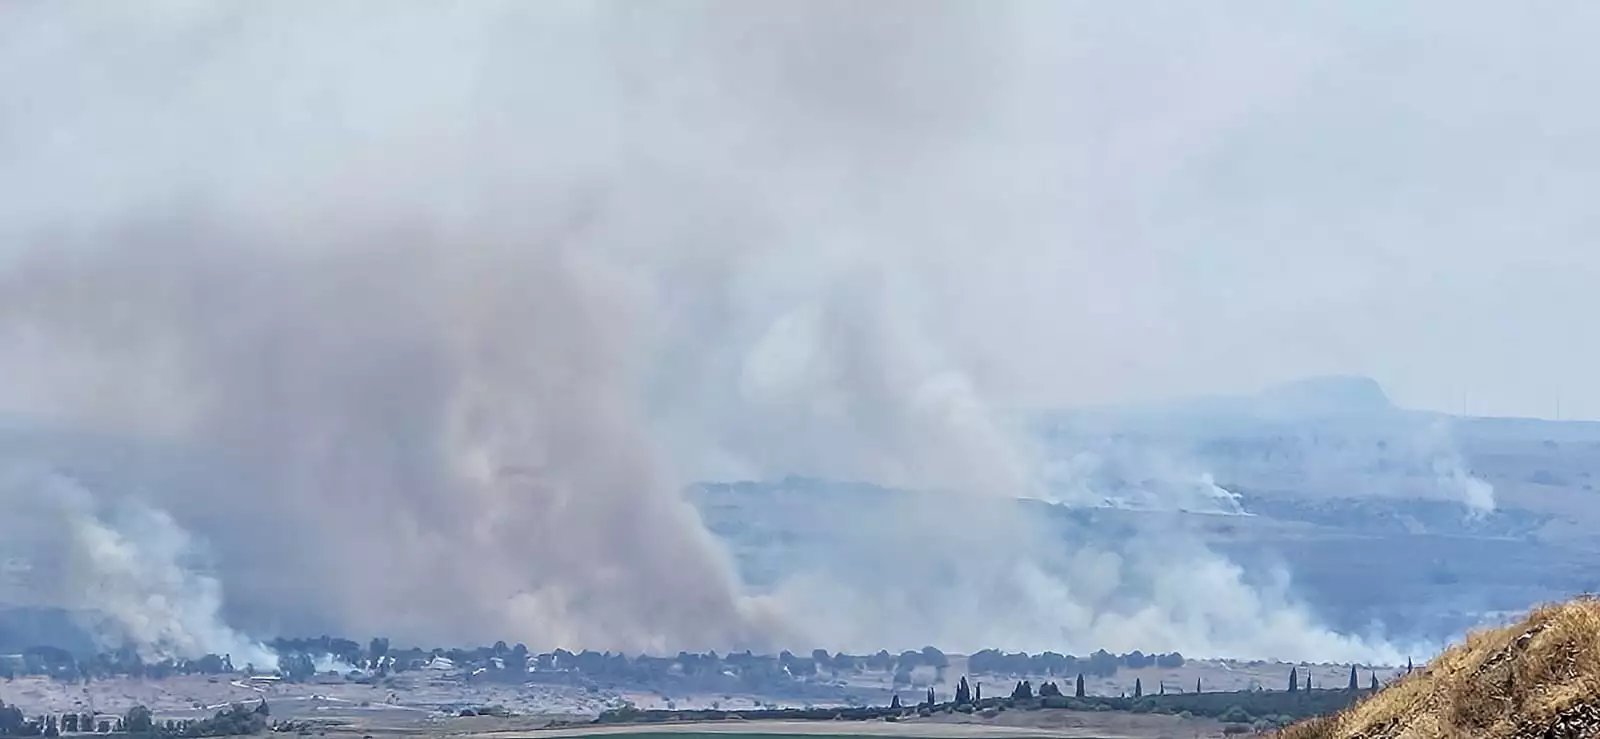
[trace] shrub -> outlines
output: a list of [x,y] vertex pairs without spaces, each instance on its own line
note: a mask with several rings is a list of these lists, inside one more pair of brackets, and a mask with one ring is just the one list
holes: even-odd
[[1218,718],[1222,723],[1239,724],[1247,724],[1252,722],[1253,718],[1251,715],[1238,705],[1232,705],[1221,714]]

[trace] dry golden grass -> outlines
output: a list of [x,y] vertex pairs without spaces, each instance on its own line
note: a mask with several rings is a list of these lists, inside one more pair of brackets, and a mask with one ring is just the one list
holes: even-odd
[[1541,736],[1551,727],[1572,727],[1554,735],[1596,736],[1600,725],[1586,723],[1600,717],[1600,600],[1587,597],[1570,602],[1541,607],[1520,623],[1508,627],[1477,632],[1410,675],[1335,716],[1315,719],[1286,728],[1279,735],[1284,739],[1446,739],[1465,738],[1502,739]]

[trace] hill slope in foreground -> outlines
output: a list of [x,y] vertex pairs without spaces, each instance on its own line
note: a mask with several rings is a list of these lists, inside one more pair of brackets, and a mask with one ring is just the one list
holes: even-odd
[[1475,633],[1416,672],[1337,715],[1309,720],[1283,730],[1282,739],[1406,739],[1480,737],[1487,739],[1558,739],[1600,736],[1600,600],[1588,597],[1569,602],[1541,607],[1516,625]]

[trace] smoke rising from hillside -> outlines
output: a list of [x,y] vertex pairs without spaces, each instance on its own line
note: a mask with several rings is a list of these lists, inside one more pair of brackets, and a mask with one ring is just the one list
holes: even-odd
[[[1058,638],[1099,646],[1267,656],[1362,658],[1392,653],[1320,630],[1305,613],[1202,548],[1185,548],[1182,575],[1157,558],[1083,547],[1062,553],[992,502],[1035,491],[1040,459],[994,416],[992,390],[1072,367],[1071,359],[1031,355],[1046,343],[1123,353],[1094,329],[1094,269],[1144,270],[1144,259],[1075,246],[1080,240],[1113,237],[1074,196],[1103,186],[1057,149],[1073,118],[1054,92],[1056,75],[1084,74],[1039,31],[1041,6],[972,4],[488,3],[454,6],[291,3],[165,7],[138,14],[96,5],[8,7],[0,32],[0,87],[30,103],[8,110],[0,135],[0,235],[15,245],[0,253],[0,367],[18,382],[0,390],[0,410],[68,427],[128,435],[172,449],[197,469],[195,483],[148,490],[149,501],[210,542],[227,592],[222,613],[245,633],[384,633],[406,642],[512,638],[533,645],[661,651],[861,643],[860,623],[895,625],[917,641]],[[877,543],[887,555],[854,582],[804,580],[752,597],[678,490],[699,476],[788,474],[795,471],[928,489],[931,503]],[[981,595],[1025,604],[995,620],[958,610]],[[89,526],[90,551],[125,554],[126,540]],[[909,575],[936,555],[955,579]],[[822,600],[859,618],[817,621]],[[119,586],[100,594],[110,604],[145,595]],[[130,627],[126,636],[145,643],[174,637]],[[937,627],[910,618],[931,611],[951,616]],[[1195,124],[1231,114],[1225,101]],[[189,582],[163,569],[159,583]]]
[[[205,558],[193,538],[164,511],[153,509],[130,497],[104,501],[72,477],[7,461],[0,480],[10,524],[48,533],[34,536],[32,557],[45,571],[33,580],[40,597],[77,612],[87,629],[111,648],[132,647],[146,661],[199,658],[208,654],[229,655],[241,667],[250,664],[269,669],[276,666],[277,657],[269,649],[228,626],[222,616],[223,584],[203,571]],[[7,536],[20,533],[8,525]]]
[[1441,419],[1430,425],[1422,447],[1429,456],[1429,462],[1437,484],[1442,491],[1458,500],[1467,508],[1469,516],[1480,517],[1497,509],[1493,485],[1470,471],[1464,458],[1452,440],[1450,426],[1445,420]]
[[[176,247],[155,238],[126,253],[97,253],[93,268],[51,262],[18,270],[28,281],[11,285],[12,314],[101,350],[122,342],[118,372],[167,372],[168,363],[146,356],[152,348],[175,353],[167,396],[183,398],[174,440],[221,473],[201,499],[162,499],[169,510],[200,509],[234,534],[219,544],[225,561],[287,571],[290,577],[258,584],[249,570],[234,573],[262,609],[307,598],[352,628],[459,639],[510,632],[537,643],[610,644],[635,649],[761,643],[772,636],[735,594],[731,573],[641,435],[644,421],[627,405],[632,362],[628,297],[576,256],[554,250],[513,259],[488,247],[471,255],[338,248],[309,257],[234,250],[222,257],[180,243],[208,235],[180,230]],[[74,311],[74,282],[123,302],[118,315]],[[448,603],[449,615],[416,607],[429,601]],[[150,252],[182,261],[153,261]]]
[[[129,503],[113,524],[96,514],[87,498],[72,494],[76,500],[62,505],[68,555],[64,589],[70,589],[71,605],[105,619],[96,631],[113,636],[116,643],[135,646],[147,662],[170,658],[196,659],[209,654],[228,655],[240,668],[249,665],[270,669],[276,666],[276,654],[226,625],[222,618],[223,589],[215,577],[196,573],[190,536],[164,512]],[[70,495],[58,486],[53,492],[59,500]]]

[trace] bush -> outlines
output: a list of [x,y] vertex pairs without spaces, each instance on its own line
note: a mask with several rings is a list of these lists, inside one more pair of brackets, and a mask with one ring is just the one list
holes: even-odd
[[234,704],[227,709],[218,712],[211,718],[194,722],[180,728],[176,732],[179,736],[192,737],[218,737],[247,735],[260,733],[267,728],[267,712],[261,708],[251,709],[239,704]]
[[151,711],[143,705],[137,705],[129,710],[124,717],[124,726],[127,733],[132,734],[143,734],[150,733],[154,727]]
[[1248,724],[1253,721],[1253,717],[1238,705],[1232,705],[1219,716],[1218,720],[1224,723],[1235,724]]

